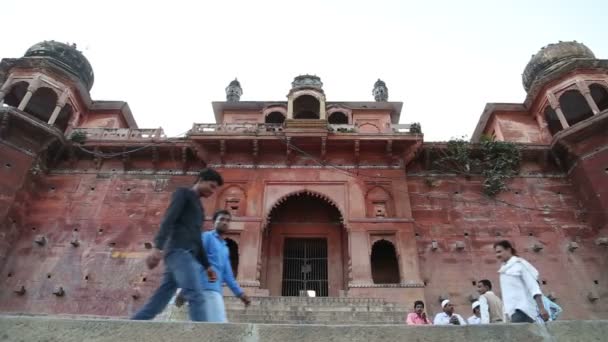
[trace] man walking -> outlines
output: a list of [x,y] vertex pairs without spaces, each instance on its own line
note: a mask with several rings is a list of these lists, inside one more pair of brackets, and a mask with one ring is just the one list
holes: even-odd
[[236,281],[234,277],[230,260],[229,250],[226,244],[225,238],[231,219],[231,214],[226,210],[217,210],[213,217],[214,229],[203,233],[202,236],[202,241],[210,263],[217,276],[217,281],[210,280],[206,273],[202,273],[202,280],[203,294],[205,302],[204,305],[207,322],[225,323],[227,320],[223,297],[223,284],[225,283],[236,296],[247,306],[250,304],[250,300]]
[[477,282],[478,293],[480,294],[479,300],[480,306],[481,320],[481,324],[496,323],[502,323],[504,320],[504,313],[502,300],[492,291],[492,284],[490,280],[486,279],[483,279]]
[[211,282],[215,281],[216,275],[209,262],[200,237],[202,224],[205,216],[200,197],[210,197],[219,186],[223,186],[223,180],[220,174],[212,169],[204,169],[199,174],[193,186],[189,188],[179,188],[175,190],[159,231],[154,240],[155,248],[146,259],[147,266],[151,269],[155,268],[164,257],[165,270],[161,284],[146,304],[131,318],[135,320],[151,320],[164,309],[178,288],[182,288],[182,294],[189,304],[189,314],[192,321],[205,321],[203,291],[200,273],[205,273],[206,279]]

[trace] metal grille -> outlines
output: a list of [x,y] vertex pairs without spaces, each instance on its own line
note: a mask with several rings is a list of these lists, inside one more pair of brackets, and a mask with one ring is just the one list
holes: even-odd
[[320,296],[324,297],[328,296],[328,274],[327,251],[327,240],[323,238],[287,238],[285,241],[283,255],[283,269],[282,292],[282,296],[300,296],[302,291],[313,290],[316,292],[316,296]]

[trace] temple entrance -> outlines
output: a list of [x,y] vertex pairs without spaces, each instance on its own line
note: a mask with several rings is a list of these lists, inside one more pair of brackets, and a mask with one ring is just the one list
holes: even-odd
[[298,193],[286,198],[272,210],[269,216],[269,222],[264,232],[262,251],[262,268],[260,274],[261,287],[269,290],[270,296],[297,296],[306,295],[305,290],[314,291],[316,296],[329,296],[336,297],[341,295],[347,283],[347,266],[348,262],[347,243],[347,234],[343,226],[340,211],[320,195],[308,193]]
[[327,240],[320,238],[287,238],[285,241],[283,255],[282,296],[299,296],[303,294],[303,291],[315,291],[316,296],[328,296],[328,287]]

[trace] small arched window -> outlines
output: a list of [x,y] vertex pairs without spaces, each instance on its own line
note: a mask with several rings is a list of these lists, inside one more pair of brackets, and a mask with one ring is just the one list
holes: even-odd
[[348,117],[345,113],[341,112],[334,112],[328,116],[328,123],[331,124],[348,124]]
[[561,95],[559,99],[560,106],[563,113],[567,121],[570,126],[574,125],[577,123],[593,116],[593,113],[586,100],[584,96],[577,90],[568,90]]
[[230,238],[226,238],[226,242],[229,252],[230,261],[232,270],[235,278],[237,277],[238,272],[239,258],[239,254],[238,243]]
[[285,116],[280,112],[276,112],[276,111],[268,114],[265,118],[265,123],[270,124],[282,124],[285,120]]
[[608,92],[605,87],[599,84],[591,84],[589,87],[591,95],[594,101],[597,105],[600,111],[602,111],[606,109],[608,109]]
[[294,101],[293,107],[294,119],[320,119],[320,103],[318,99],[313,96],[309,95],[302,95],[297,98]]
[[392,242],[382,239],[374,243],[372,247],[371,259],[372,279],[375,284],[396,284],[400,283],[400,278],[398,262],[395,247]]

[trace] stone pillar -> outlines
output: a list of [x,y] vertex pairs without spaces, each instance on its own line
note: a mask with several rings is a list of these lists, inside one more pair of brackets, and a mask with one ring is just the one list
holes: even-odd
[[65,105],[67,101],[68,94],[67,90],[64,90],[64,91],[60,97],[54,110],[48,122],[49,125],[54,125],[56,120],[57,119],[60,112],[63,108]]
[[549,93],[548,95],[548,99],[550,104],[552,108],[555,112],[561,124],[563,129],[569,128],[569,125],[566,119],[556,98],[553,93]]
[[0,88],[0,104],[1,106],[4,102],[4,98],[8,92],[11,85],[11,79],[8,79]]
[[294,101],[293,96],[288,96],[287,116],[287,119],[293,119],[293,111]]
[[40,82],[39,78],[35,78],[30,84],[27,89],[27,92],[20,103],[18,107],[19,110],[23,111],[26,107],[34,93],[40,86]]
[[349,244],[349,255],[351,263],[351,278],[350,282],[355,285],[360,284],[369,284],[373,283],[372,278],[370,260],[370,247],[368,241],[368,233],[365,231],[355,231],[349,228],[348,232],[349,236],[348,240]]
[[326,107],[325,100],[324,98],[320,98],[319,101],[320,108],[319,109],[319,117],[322,121],[323,120],[327,118],[326,111]]
[[593,99],[591,95],[590,90],[587,84],[581,80],[578,80],[576,83],[578,90],[582,93],[586,100],[594,115],[596,115],[600,112],[599,108]]

